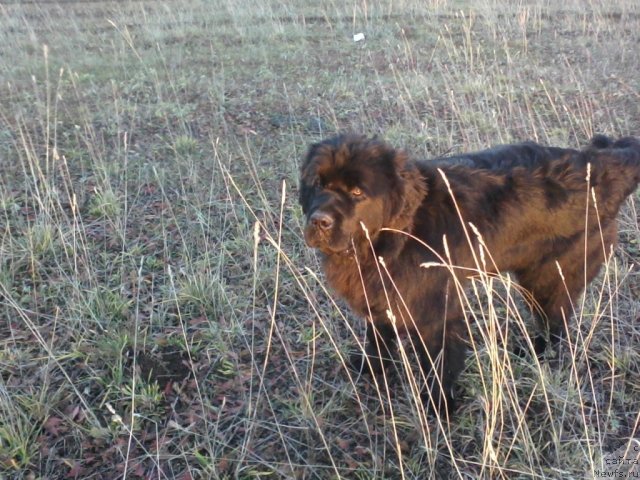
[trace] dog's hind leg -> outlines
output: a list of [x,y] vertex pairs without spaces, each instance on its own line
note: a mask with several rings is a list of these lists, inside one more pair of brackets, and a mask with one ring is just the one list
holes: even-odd
[[531,293],[541,310],[537,315],[542,332],[538,334],[534,341],[535,354],[542,356],[547,346],[546,333],[548,332],[550,344],[556,349],[568,332],[568,322],[576,307],[576,302],[584,289],[595,277],[606,259],[605,254],[611,244],[615,243],[616,229],[615,222],[602,227],[602,236],[599,229],[589,234],[589,241],[585,246],[584,235],[578,237],[572,247],[525,271],[518,272],[518,279],[521,285]]

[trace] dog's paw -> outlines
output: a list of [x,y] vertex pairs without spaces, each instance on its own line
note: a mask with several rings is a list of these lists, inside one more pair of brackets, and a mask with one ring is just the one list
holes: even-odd
[[421,399],[426,412],[431,415],[436,416],[447,417],[456,410],[457,402],[456,397],[452,391],[445,393],[439,388],[432,389],[425,389],[421,395]]
[[363,374],[372,376],[382,374],[385,368],[384,360],[377,356],[367,355],[360,351],[350,355],[348,364],[351,370],[359,374]]

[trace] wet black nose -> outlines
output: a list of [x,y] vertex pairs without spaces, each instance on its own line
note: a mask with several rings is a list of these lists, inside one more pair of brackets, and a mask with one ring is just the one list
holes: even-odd
[[324,212],[318,211],[312,214],[309,220],[312,225],[321,230],[324,231],[330,230],[332,228],[334,221],[332,217],[328,214]]

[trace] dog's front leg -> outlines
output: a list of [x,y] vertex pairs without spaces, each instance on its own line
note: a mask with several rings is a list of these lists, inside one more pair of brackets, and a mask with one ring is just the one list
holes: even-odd
[[421,395],[423,403],[427,408],[433,411],[445,411],[452,412],[455,408],[455,384],[460,373],[464,369],[467,350],[467,343],[462,332],[462,323],[449,321],[447,324],[448,330],[441,330],[425,338],[415,339],[414,342],[418,342],[421,347],[418,351],[421,368],[422,378],[420,379],[424,386]]
[[391,325],[380,322],[376,324],[375,320],[367,322],[367,327],[364,352],[360,351],[353,354],[350,361],[352,368],[358,372],[376,375],[383,373],[386,367],[395,357],[397,347],[395,333]]

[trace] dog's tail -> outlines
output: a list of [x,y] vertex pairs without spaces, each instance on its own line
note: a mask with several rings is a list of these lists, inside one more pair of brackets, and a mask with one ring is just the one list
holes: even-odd
[[589,147],[583,151],[585,155],[584,160],[592,164],[593,173],[592,184],[606,205],[616,211],[627,196],[633,193],[640,182],[640,138],[628,136],[615,140],[604,135],[596,135],[592,139]]
[[601,134],[597,134],[591,139],[589,147],[596,149],[603,149],[611,147],[614,143],[614,141],[611,137]]
[[597,134],[590,140],[590,147],[597,150],[601,149],[616,148],[624,149],[625,148],[640,150],[640,138],[631,136],[625,137],[615,140],[608,136],[601,134]]

